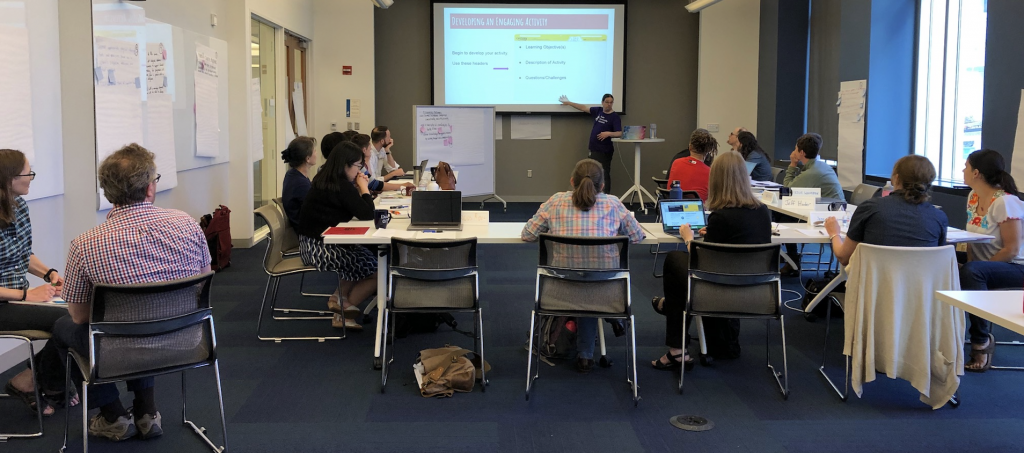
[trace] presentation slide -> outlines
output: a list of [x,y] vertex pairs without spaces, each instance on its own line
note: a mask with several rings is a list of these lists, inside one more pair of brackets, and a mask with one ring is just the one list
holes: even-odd
[[688,224],[692,227],[704,227],[704,213],[701,208],[701,204],[696,202],[691,203],[662,203],[661,210],[664,224],[677,227],[684,224]]
[[575,103],[599,105],[604,94],[611,93],[615,98],[614,110],[621,111],[623,103],[624,22],[625,6],[620,4],[596,5],[501,5],[435,3],[433,12],[434,28],[434,105],[472,105],[495,106],[497,112],[574,112],[572,108],[561,104],[558,99],[562,94]]

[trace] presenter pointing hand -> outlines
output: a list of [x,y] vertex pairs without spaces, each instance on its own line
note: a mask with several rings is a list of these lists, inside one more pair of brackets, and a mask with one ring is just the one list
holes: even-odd
[[613,144],[608,138],[618,138],[622,136],[621,118],[613,109],[614,97],[610,94],[605,94],[602,98],[601,107],[591,107],[572,102],[564,95],[560,96],[559,100],[562,104],[590,114],[594,121],[593,127],[589,140],[589,157],[597,161],[602,165],[604,172],[604,193],[611,193],[611,179],[610,170],[614,148]]

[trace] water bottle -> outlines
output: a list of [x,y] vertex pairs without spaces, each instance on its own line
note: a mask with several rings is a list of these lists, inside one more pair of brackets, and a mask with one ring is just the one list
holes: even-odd
[[894,191],[894,187],[891,182],[891,180],[887,180],[886,184],[885,185],[882,189],[882,196],[885,197],[890,195],[890,193]]
[[672,182],[669,196],[669,200],[670,199],[682,200],[682,190],[680,186],[680,181],[676,180]]

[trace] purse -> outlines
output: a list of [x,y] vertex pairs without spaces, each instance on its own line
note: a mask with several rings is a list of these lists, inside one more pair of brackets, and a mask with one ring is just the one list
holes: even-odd
[[[421,350],[419,362],[423,365],[424,373],[420,390],[423,397],[451,397],[456,392],[472,392],[477,376],[482,374],[476,370],[481,366],[479,357],[476,353],[456,346],[447,345],[441,348]],[[482,365],[485,372],[492,368],[485,361]],[[468,355],[474,355],[475,362],[466,357]]]
[[449,164],[441,160],[436,167],[434,177],[438,185],[441,190],[456,190],[456,183],[457,183],[454,172]]

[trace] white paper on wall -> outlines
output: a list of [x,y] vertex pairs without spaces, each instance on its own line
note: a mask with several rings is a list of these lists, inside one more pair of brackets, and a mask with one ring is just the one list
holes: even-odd
[[308,131],[304,112],[305,112],[302,86],[301,82],[296,82],[292,96],[292,100],[295,117],[296,134],[299,136],[308,136]]
[[31,163],[35,162],[32,114],[32,96],[30,70],[29,41],[28,29],[20,27],[0,25],[0,101],[0,147],[22,151]]
[[547,140],[551,139],[551,115],[511,115],[510,138],[514,140]]
[[263,147],[263,117],[262,103],[260,91],[260,78],[251,79],[250,90],[250,112],[251,118],[250,133],[251,156],[253,162],[259,162],[263,157],[264,152]]
[[[141,58],[139,46],[136,42],[96,36],[95,41],[96,68],[94,69],[95,97],[97,165],[108,156],[125,145],[133,143],[144,144],[143,117],[141,95]],[[112,207],[99,190],[100,209],[108,209]]]
[[147,94],[151,94],[168,93],[169,80],[166,65],[168,54],[167,50],[163,43],[157,43],[149,42],[146,48],[146,80]]
[[839,117],[837,152],[838,168],[838,179],[842,187],[854,187],[863,181],[863,163],[865,124],[866,80],[842,81],[837,102],[837,110]]
[[218,77],[218,55],[215,50],[207,46],[197,43],[196,44],[196,48],[197,64],[196,71],[215,78]]
[[219,153],[219,138],[220,134],[219,123],[219,105],[218,78],[203,72],[197,71],[194,73],[195,79],[195,99],[196,141],[196,156],[205,157],[217,157]]
[[157,171],[162,176],[157,186],[157,192],[177,187],[177,174],[175,152],[173,113],[173,101],[170,94],[164,93],[150,93],[146,102],[145,131],[144,146],[155,155]]
[[1011,174],[1015,181],[1024,181],[1024,90],[1022,90],[1014,143],[1013,152],[1011,159]]

